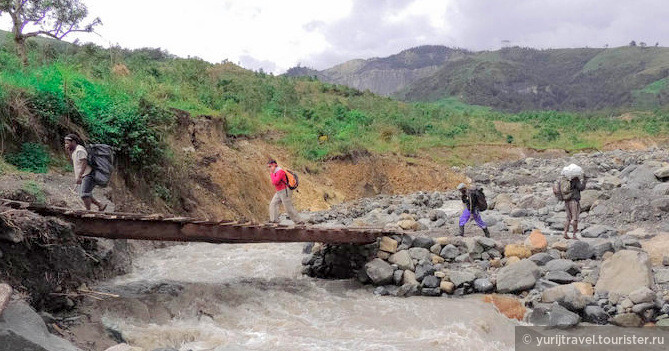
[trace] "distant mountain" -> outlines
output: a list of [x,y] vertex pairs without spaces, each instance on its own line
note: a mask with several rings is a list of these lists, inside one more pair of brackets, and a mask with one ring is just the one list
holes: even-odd
[[542,50],[514,47],[494,51],[472,52],[440,46],[425,46],[403,51],[397,55],[366,60],[355,60],[321,71],[309,70],[308,74],[300,74],[296,70],[293,75],[311,75],[328,82],[347,85],[361,90],[368,89],[376,93],[408,101],[432,101],[454,96],[467,103],[490,106],[500,109],[514,111],[533,109],[591,110],[625,106],[638,106],[649,107],[669,104],[669,48],[632,46],[607,49],[601,48],[556,49]]
[[369,90],[378,94],[388,96],[405,88],[413,82],[431,75],[437,72],[441,66],[449,60],[465,57],[467,51],[459,49],[454,49],[442,46],[423,46],[403,51],[398,54],[383,58],[374,58],[366,60],[359,59],[348,61],[344,63],[322,71],[301,67],[296,67],[287,71],[286,76],[315,76],[323,81],[350,86],[360,90]]

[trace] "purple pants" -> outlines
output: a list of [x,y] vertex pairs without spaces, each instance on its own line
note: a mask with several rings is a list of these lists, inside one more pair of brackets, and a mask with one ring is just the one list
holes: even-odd
[[475,210],[472,214],[469,209],[465,209],[462,214],[459,220],[459,226],[465,226],[465,224],[469,221],[471,217],[473,217],[478,226],[485,229],[487,226],[486,224],[482,219],[479,212]]

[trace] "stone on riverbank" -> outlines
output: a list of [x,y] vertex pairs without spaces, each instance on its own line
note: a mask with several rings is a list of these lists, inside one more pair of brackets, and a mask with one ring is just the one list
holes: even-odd
[[647,253],[641,251],[621,250],[602,263],[600,271],[599,278],[595,286],[595,292],[603,292],[616,293],[622,295],[628,295],[633,291],[641,287],[651,287],[653,282],[650,260]]
[[497,291],[501,293],[509,293],[527,290],[533,287],[540,276],[540,271],[537,265],[533,262],[529,260],[521,260],[521,261],[512,265],[501,268],[498,273],[497,278]]
[[365,270],[367,274],[372,281],[376,285],[383,285],[392,283],[394,270],[390,264],[385,261],[378,258],[376,258],[365,265]]
[[580,317],[579,315],[568,310],[556,303],[555,302],[552,306],[548,307],[541,306],[534,309],[528,316],[528,322],[540,326],[558,327],[563,328],[575,326],[580,322]]
[[510,244],[505,246],[504,251],[504,256],[506,257],[515,256],[522,259],[527,258],[529,258],[532,254],[531,249],[525,246],[526,245],[516,244]]

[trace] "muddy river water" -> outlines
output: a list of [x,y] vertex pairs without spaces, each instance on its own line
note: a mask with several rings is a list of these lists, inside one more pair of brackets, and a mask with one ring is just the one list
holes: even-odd
[[314,279],[301,275],[302,244],[271,244],[217,245],[197,243],[160,249],[145,253],[135,261],[133,272],[104,283],[106,289],[122,295],[125,306],[133,305],[133,301],[143,301],[138,308],[110,308],[103,320],[108,325],[119,331],[129,344],[151,350],[161,347],[171,347],[181,351],[226,350],[512,350],[514,323],[498,313],[493,306],[482,302],[479,297],[457,298],[412,297],[404,298],[375,296],[370,288],[349,280],[334,281]]

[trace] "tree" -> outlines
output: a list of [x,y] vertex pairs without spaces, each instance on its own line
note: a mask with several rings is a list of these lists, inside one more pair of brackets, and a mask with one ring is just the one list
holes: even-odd
[[[26,67],[28,63],[25,45],[26,39],[41,35],[61,40],[67,35],[74,32],[92,32],[94,27],[101,24],[101,20],[97,17],[87,24],[82,23],[89,13],[86,6],[78,0],[0,0],[0,15],[7,12],[12,20],[12,34],[17,47],[17,52]],[[27,27],[35,30],[25,33]]]
[[630,47],[635,47],[637,46],[636,41],[632,40],[629,44]]

